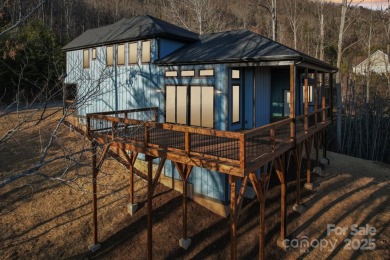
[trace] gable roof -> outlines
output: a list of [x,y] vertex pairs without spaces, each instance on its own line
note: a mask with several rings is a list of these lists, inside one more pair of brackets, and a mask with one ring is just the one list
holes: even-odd
[[315,64],[331,70],[337,70],[337,68],[303,53],[248,30],[237,30],[208,34],[199,36],[199,41],[189,44],[170,54],[157,62],[158,64],[165,65],[218,63],[237,62],[264,61],[274,61],[299,60]]
[[143,16],[139,16],[128,19],[123,19],[113,24],[93,29],[88,30],[62,48],[65,50],[79,49],[87,47],[97,46],[105,44],[116,43],[131,40],[137,40],[158,37],[163,37],[180,40],[186,42],[198,40],[198,35],[185,29],[169,23],[148,15]]

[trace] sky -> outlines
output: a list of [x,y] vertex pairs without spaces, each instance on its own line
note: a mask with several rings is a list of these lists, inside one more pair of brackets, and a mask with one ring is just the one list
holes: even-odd
[[[388,7],[389,3],[387,0],[353,0],[353,3],[359,4],[359,6],[363,6],[364,7],[374,9],[380,9],[381,7],[384,9],[386,9]],[[330,2],[341,3],[341,0],[329,0]]]

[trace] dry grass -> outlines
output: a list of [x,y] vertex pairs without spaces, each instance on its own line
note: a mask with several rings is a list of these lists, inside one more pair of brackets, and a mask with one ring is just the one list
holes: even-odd
[[[0,189],[0,259],[47,259],[70,258],[138,259],[146,257],[146,212],[144,196],[146,184],[141,178],[136,178],[136,193],[141,209],[132,217],[127,214],[126,207],[128,200],[128,171],[116,161],[109,159],[105,161],[98,179],[99,239],[102,243],[102,250],[95,255],[86,250],[92,239],[91,221],[91,181],[90,154],[87,152],[76,158],[80,165],[70,167],[70,161],[60,160],[41,169],[38,174],[22,178]],[[379,164],[333,153],[328,153],[332,163],[327,169],[328,177],[316,177],[315,182],[320,185],[312,192],[303,192],[303,200],[307,210],[301,215],[293,212],[292,207],[294,200],[294,182],[288,185],[288,232],[293,238],[306,236],[310,239],[337,239],[338,243],[333,251],[317,248],[308,248],[307,252],[302,252],[298,249],[284,252],[276,246],[279,230],[279,186],[270,189],[267,201],[266,220],[266,258],[293,259],[300,257],[311,259],[333,258],[342,259],[388,259],[390,242],[389,183],[390,169],[388,165]],[[181,237],[181,201],[180,194],[159,185],[153,202],[154,212],[154,255],[156,259],[170,258],[221,258],[225,259],[229,257],[229,221],[213,214],[194,202],[189,201],[189,235],[192,239],[192,244],[187,252],[179,248],[178,241]],[[57,114],[42,124],[29,127],[19,133],[0,149],[0,179],[30,167],[38,160],[43,148],[61,115]],[[245,200],[238,231],[238,250],[240,258],[256,258],[258,253],[258,241],[259,209],[257,201]],[[347,250],[343,249],[345,236],[326,235],[327,224],[345,227],[355,223],[361,226],[368,224],[373,226],[378,230],[374,236],[376,247],[375,251]],[[60,156],[72,151],[78,151],[88,146],[83,137],[62,126],[48,157]],[[6,125],[15,120],[10,118],[0,118],[0,135],[7,129]],[[62,173],[69,167],[67,174]]]

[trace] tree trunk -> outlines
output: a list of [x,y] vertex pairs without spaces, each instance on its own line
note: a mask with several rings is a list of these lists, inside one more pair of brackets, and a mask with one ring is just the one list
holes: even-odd
[[342,121],[342,98],[341,77],[341,73],[340,71],[342,58],[343,44],[343,40],[345,23],[347,10],[347,0],[342,0],[342,6],[340,22],[339,34],[338,45],[337,62],[337,66],[339,70],[336,75],[336,81],[337,103],[337,141],[338,149],[342,148],[341,147],[341,136],[342,136],[341,132],[342,126],[341,127]]

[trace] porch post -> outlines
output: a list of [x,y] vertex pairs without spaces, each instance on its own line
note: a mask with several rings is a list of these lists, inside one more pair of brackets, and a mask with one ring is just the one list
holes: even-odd
[[304,86],[304,112],[305,116],[304,121],[304,128],[306,134],[308,131],[308,68],[305,68]]
[[290,139],[291,141],[295,141],[296,132],[295,109],[295,90],[296,86],[295,81],[296,81],[295,74],[296,73],[295,68],[295,64],[291,64],[290,67],[290,117],[292,120],[290,124]]
[[152,259],[152,249],[153,245],[152,236],[152,209],[153,211],[152,203],[153,189],[152,162],[153,158],[149,156],[145,156],[145,161],[147,161],[147,259],[150,260]]
[[236,241],[236,219],[237,210],[236,195],[237,181],[235,176],[229,175],[229,180],[231,189],[230,208],[230,212],[231,232],[231,252],[230,259],[236,259],[237,257],[236,252],[237,248]]
[[100,248],[100,244],[98,244],[98,233],[97,212],[97,177],[98,173],[97,164],[97,145],[98,145],[96,141],[92,141],[92,193],[92,200],[93,220],[93,244],[89,246],[89,248],[92,252],[96,252]]

